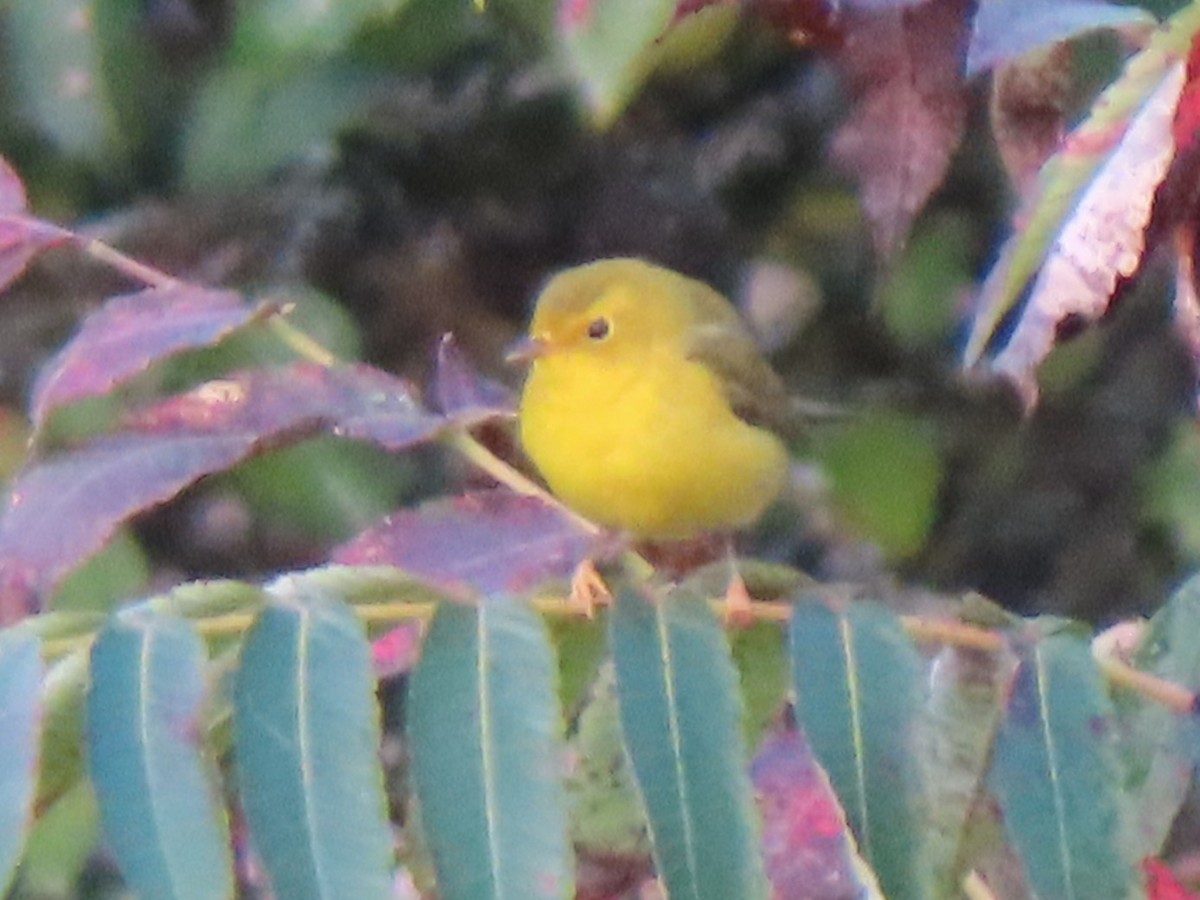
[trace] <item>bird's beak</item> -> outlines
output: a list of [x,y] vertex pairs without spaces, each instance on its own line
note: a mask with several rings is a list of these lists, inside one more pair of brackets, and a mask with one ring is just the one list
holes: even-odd
[[527,364],[544,355],[548,349],[548,345],[544,340],[534,337],[524,337],[513,344],[506,353],[505,360],[511,364]]

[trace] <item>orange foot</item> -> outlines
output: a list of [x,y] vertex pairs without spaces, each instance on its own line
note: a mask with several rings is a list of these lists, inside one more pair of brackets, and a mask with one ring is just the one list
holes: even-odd
[[724,624],[728,627],[744,627],[753,623],[754,619],[751,606],[752,598],[744,580],[735,567],[732,574],[724,596]]
[[607,604],[612,602],[612,594],[596,567],[592,559],[588,558],[579,563],[571,577],[569,602],[584,613],[589,620],[594,618],[596,604]]

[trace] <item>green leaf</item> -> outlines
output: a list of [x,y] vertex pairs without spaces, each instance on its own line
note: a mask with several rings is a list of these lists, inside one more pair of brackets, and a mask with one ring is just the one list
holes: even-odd
[[1004,689],[1012,673],[1013,664],[1010,656],[948,646],[940,651],[932,662],[923,754],[927,771],[935,776],[928,779],[929,856],[935,879],[936,897],[956,898],[977,854],[1003,840],[1001,827],[989,800],[986,783],[992,747],[1000,721]]
[[545,626],[534,612],[516,600],[493,595],[476,606],[442,604],[435,615],[411,680],[408,731],[412,746],[414,780],[426,839],[437,868],[439,896],[451,900],[467,898],[559,898],[573,895],[573,860],[567,839],[566,800],[560,776],[563,764],[555,683],[556,665]]
[[864,417],[818,443],[817,452],[832,486],[832,492],[838,511],[848,524],[876,543],[893,559],[909,556],[921,549],[936,517],[936,505],[942,477],[942,463],[938,437],[925,421],[892,412],[879,412]]
[[739,674],[741,693],[744,701],[743,732],[747,746],[757,746],[778,719],[787,701],[789,685],[789,668],[785,635],[778,624],[767,622],[759,622],[747,627],[738,629],[730,635],[732,654]]
[[0,631],[0,896],[4,895],[21,856],[29,828],[36,781],[42,712],[40,685],[43,673],[40,642],[33,636],[20,630]]
[[91,657],[91,688],[88,695],[88,763],[97,795],[104,832],[130,886],[141,896],[160,898],[231,898],[234,889],[227,822],[216,792],[216,775],[202,749],[201,718],[206,689],[206,650],[198,633],[184,619],[142,611],[114,617],[96,640]]
[[566,617],[554,617],[547,622],[558,665],[558,690],[561,708],[566,711],[568,718],[572,717],[579,708],[591,700],[587,697],[589,685],[597,678],[597,672],[606,654],[606,614],[603,609],[597,611],[597,620],[587,621]]
[[276,601],[265,609],[245,639],[234,688],[234,740],[238,782],[254,845],[261,855],[276,895],[290,900],[391,898],[392,840],[385,809],[381,769],[377,758],[380,736],[369,647],[361,624],[349,608],[318,589],[301,590],[293,581],[271,589]]
[[602,127],[610,124],[630,101],[648,73],[644,56],[667,29],[675,13],[676,0],[581,0],[563,4],[559,14],[558,35],[562,52],[596,124]]
[[26,116],[66,155],[97,162],[106,159],[113,149],[112,108],[106,95],[94,25],[95,3],[90,0],[11,0],[5,25],[5,62],[10,65],[19,102]]
[[87,650],[77,650],[51,666],[42,683],[42,705],[45,711],[38,784],[35,807],[38,812],[46,809],[74,786],[83,775],[84,711],[89,662]]
[[581,854],[606,861],[621,861],[635,868],[640,861],[649,859],[651,852],[646,812],[635,782],[621,732],[613,665],[603,665],[592,685],[580,714],[570,744],[574,761],[566,784],[571,810],[570,820],[572,843]]
[[1120,779],[1112,739],[1112,707],[1087,641],[1065,630],[1046,637],[1017,644],[1018,666],[1010,690],[1005,715],[995,743],[994,760],[989,782],[1000,804],[1008,834],[1022,860],[1030,884],[1038,896],[1084,900],[1128,897],[1134,885],[1133,871],[1120,852],[1118,823]]
[[[1117,747],[1124,772],[1123,783],[1129,829],[1127,858],[1134,859],[1160,855],[1177,814],[1184,801],[1197,760],[1196,722],[1181,717],[1158,702],[1127,692],[1119,692],[1114,700],[1120,739]],[[1194,637],[1200,633],[1200,577],[1193,576],[1150,618],[1132,661],[1137,668],[1194,691],[1200,690],[1200,643]]]
[[217,70],[200,93],[185,134],[182,151],[185,184],[193,189],[251,181],[310,151],[330,146],[337,131],[362,112],[381,88],[380,75],[331,63],[281,72],[249,67],[233,66]]
[[664,595],[621,591],[616,598],[610,631],[622,731],[648,814],[657,870],[670,896],[694,898],[751,898],[767,896],[768,891],[742,737],[742,708],[728,642],[703,597],[677,588]]
[[923,836],[926,828],[922,805],[924,788],[916,754],[922,695],[920,658],[897,618],[884,608],[867,602],[854,602],[837,612],[820,599],[801,595],[793,609],[790,638],[796,716],[841,801],[863,856],[875,870],[887,897],[901,900],[929,895],[929,869],[924,858]]
[[310,60],[314,57],[327,57],[345,49],[357,32],[368,27],[378,27],[394,16],[408,4],[409,0],[340,0],[336,3],[322,2],[297,2],[293,0],[259,0],[259,2],[239,5],[233,41],[239,58],[253,60],[290,55]]
[[81,780],[52,806],[40,816],[30,835],[20,868],[19,896],[37,897],[41,900],[76,900],[79,895],[77,882],[96,850],[99,839],[99,823],[94,792],[88,780]]

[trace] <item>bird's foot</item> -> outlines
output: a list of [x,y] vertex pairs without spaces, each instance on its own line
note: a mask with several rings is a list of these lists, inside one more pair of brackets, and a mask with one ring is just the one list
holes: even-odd
[[596,605],[612,603],[612,594],[592,559],[588,558],[578,564],[571,576],[569,601],[572,606],[578,609],[590,620],[594,618]]
[[752,597],[743,578],[735,568],[732,573],[724,597],[724,613],[723,618],[725,626],[734,628],[745,627],[753,623],[754,619],[752,609]]

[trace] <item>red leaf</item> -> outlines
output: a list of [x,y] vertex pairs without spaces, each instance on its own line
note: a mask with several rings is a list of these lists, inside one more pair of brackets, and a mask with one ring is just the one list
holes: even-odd
[[804,735],[794,725],[777,729],[764,740],[751,766],[751,774],[763,822],[763,848],[773,898],[797,900],[864,895],[855,864],[853,846],[844,814],[824,772],[812,754]]
[[236,292],[207,290],[190,284],[166,288],[153,288],[109,299],[100,309],[87,316],[77,334],[45,365],[34,386],[30,413],[35,428],[40,428],[53,410],[86,397],[102,395],[174,353],[212,345],[242,327],[275,311],[272,307],[250,308]]
[[967,41],[968,0],[930,0],[912,8],[871,10],[849,7],[844,19],[844,42],[836,58],[856,102],[852,114],[839,129],[832,148],[835,159],[858,178],[862,205],[871,223],[877,252],[887,258],[902,246],[914,217],[941,182],[963,130],[967,103],[961,69]]
[[1147,900],[1200,900],[1200,896],[1186,889],[1179,881],[1170,867],[1160,860],[1148,856],[1142,862],[1142,867],[1146,882]]
[[203,386],[128,417],[131,432],[102,438],[82,448],[35,465],[14,480],[0,528],[0,609],[35,608],[65,575],[102,546],[123,521],[169,499],[200,478],[228,468],[261,451],[291,443],[323,430],[378,442],[397,450],[431,438],[446,421],[419,409],[400,379],[361,365],[328,370],[312,364],[298,364],[284,369],[244,372]]
[[417,508],[387,516],[384,521],[334,551],[332,562],[353,565],[389,565],[399,567],[452,592],[489,593],[523,591],[549,578],[567,577],[589,553],[593,540],[557,510],[536,498],[520,496],[504,488],[429,502]]
[[439,345],[436,364],[435,395],[438,407],[442,413],[461,422],[477,422],[501,415],[512,414],[515,408],[514,396],[503,384],[484,378],[471,367],[450,334],[445,334]]
[[1186,68],[1186,80],[1182,90],[1173,125],[1173,133],[1177,154],[1182,155],[1195,149],[1197,135],[1200,131],[1200,42],[1193,42],[1190,48]]
[[0,157],[0,214],[18,214],[27,211],[27,199],[23,185],[19,177],[3,157]]

